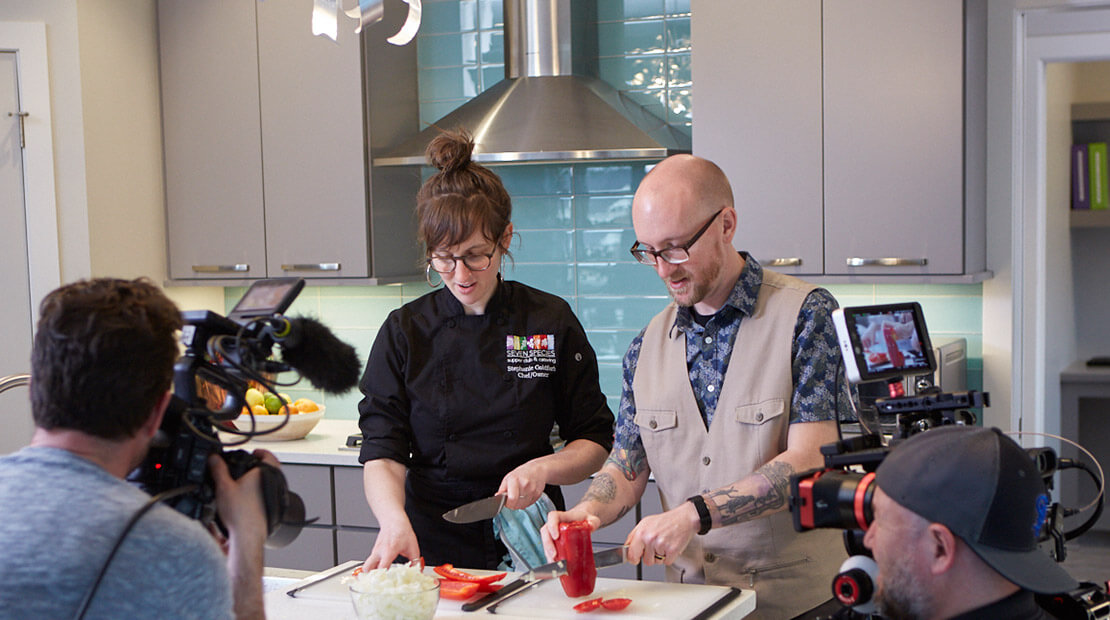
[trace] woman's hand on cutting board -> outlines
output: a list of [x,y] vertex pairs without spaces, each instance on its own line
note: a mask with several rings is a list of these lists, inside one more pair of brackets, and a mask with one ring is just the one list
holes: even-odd
[[417,540],[411,526],[407,521],[402,524],[397,524],[390,526],[383,525],[376,539],[370,554],[362,566],[363,570],[369,570],[389,567],[399,555],[411,559],[421,557]]

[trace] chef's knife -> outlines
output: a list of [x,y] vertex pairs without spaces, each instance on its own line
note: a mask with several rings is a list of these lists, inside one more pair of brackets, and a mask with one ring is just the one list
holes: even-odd
[[[626,559],[628,546],[623,545],[594,553],[594,560],[596,568],[602,568],[623,563]],[[481,599],[475,602],[478,606],[489,605],[486,609],[489,613],[495,613],[498,606],[505,603],[507,599],[518,595],[543,582],[542,578],[527,582],[508,593],[495,599]],[[465,605],[462,610],[467,611]],[[509,585],[515,585],[516,581]]]
[[462,505],[443,514],[445,520],[455,523],[469,523],[494,518],[505,504],[506,495],[496,495]]
[[503,587],[496,592],[491,593],[476,600],[463,604],[461,608],[463,612],[475,611],[495,602],[501,601],[519,591],[539,581],[567,574],[567,568],[565,559],[542,565],[522,574],[519,578]]
[[620,564],[626,562],[628,546],[623,545],[594,553],[594,562],[597,569]]

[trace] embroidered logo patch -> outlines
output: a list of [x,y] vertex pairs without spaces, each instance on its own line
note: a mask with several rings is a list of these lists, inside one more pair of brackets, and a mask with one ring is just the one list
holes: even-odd
[[547,377],[556,370],[555,336],[551,334],[537,334],[528,336],[506,335],[507,371],[516,373],[517,377],[523,379]]

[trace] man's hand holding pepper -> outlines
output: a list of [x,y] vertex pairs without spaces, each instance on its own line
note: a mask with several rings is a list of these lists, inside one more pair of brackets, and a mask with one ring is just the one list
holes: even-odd
[[559,536],[559,523],[574,521],[587,521],[590,527],[591,532],[597,530],[601,524],[600,518],[590,513],[584,508],[577,506],[567,511],[553,511],[549,513],[547,521],[540,531],[546,557],[549,561],[553,561],[556,554],[555,541]]

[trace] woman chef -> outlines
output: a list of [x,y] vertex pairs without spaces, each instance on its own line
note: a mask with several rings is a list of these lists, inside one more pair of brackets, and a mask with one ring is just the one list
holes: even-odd
[[[546,493],[560,510],[564,503],[557,485],[577,483],[599,469],[611,448],[613,416],[599,387],[596,357],[577,318],[563,299],[516,282],[501,279],[501,259],[507,255],[512,233],[510,198],[496,173],[469,160],[475,143],[469,135],[462,131],[438,135],[427,148],[428,160],[440,171],[425,182],[417,196],[418,237],[426,249],[429,284],[437,274],[445,286],[392,311],[378,332],[360,386],[364,396],[359,405],[365,495],[381,528],[364,568],[388,567],[398,556],[471,568],[497,568],[506,553],[489,520],[455,525],[442,519],[443,513],[464,503],[502,493],[509,509],[526,508]],[[555,424],[566,446],[554,453],[549,440]]]

